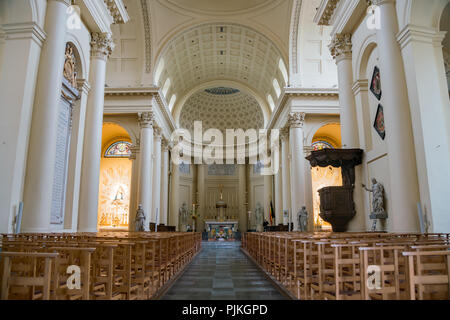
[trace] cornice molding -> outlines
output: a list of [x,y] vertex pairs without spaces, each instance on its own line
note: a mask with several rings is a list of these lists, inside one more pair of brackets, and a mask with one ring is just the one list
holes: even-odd
[[41,48],[46,39],[47,35],[43,29],[36,23],[32,22],[33,23],[21,23],[5,24],[1,26],[4,34],[4,40],[31,39],[37,43]]
[[175,122],[172,115],[169,111],[167,104],[160,91],[160,88],[156,86],[152,86],[148,87],[140,87],[118,88],[105,88],[105,96],[111,96],[109,97],[118,96],[124,97],[129,96],[138,97],[140,96],[145,97],[149,97],[154,98],[158,105],[171,130],[175,130],[176,128]]
[[124,4],[122,0],[103,0],[106,5],[110,13],[113,18],[115,24],[122,24],[127,23],[130,19],[130,18]]
[[314,22],[318,24],[319,25],[330,25],[330,21],[338,4],[341,0],[322,0],[319,7],[318,6],[317,12],[314,18]]
[[403,28],[397,35],[397,40],[401,48],[402,49],[412,42],[415,42],[431,44],[436,47],[442,47],[442,42],[445,38],[446,32],[444,31],[441,32],[431,28],[427,28],[415,25],[409,24]]

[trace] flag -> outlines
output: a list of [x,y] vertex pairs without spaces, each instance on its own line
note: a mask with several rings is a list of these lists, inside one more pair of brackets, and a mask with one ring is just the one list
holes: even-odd
[[270,221],[270,225],[273,225],[274,223],[275,218],[275,214],[272,201],[270,203],[270,207],[269,211],[270,213],[269,217]]

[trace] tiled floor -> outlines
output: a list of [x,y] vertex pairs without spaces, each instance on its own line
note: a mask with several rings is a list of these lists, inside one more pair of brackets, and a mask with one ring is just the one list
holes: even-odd
[[285,298],[272,284],[252,261],[241,252],[240,247],[240,242],[203,242],[202,247],[202,251],[178,280],[162,298],[162,300],[279,300]]

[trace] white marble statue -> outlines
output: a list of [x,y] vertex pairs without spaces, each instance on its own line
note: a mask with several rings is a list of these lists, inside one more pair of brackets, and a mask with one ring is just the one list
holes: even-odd
[[186,228],[188,217],[189,211],[188,207],[186,203],[183,203],[181,208],[179,210],[179,220],[181,228],[180,228],[182,232]]
[[256,205],[255,211],[255,215],[256,231],[258,232],[262,232],[263,230],[264,211],[264,210],[259,202]]
[[307,231],[308,219],[308,213],[305,206],[302,206],[302,207],[298,214],[298,230],[302,232],[306,232]]
[[140,232],[145,231],[145,214],[143,209],[142,208],[142,204],[139,204],[135,219],[135,230],[136,232]]
[[367,188],[364,184],[362,185],[365,190],[372,193],[373,194],[372,201],[372,214],[379,215],[383,215],[385,214],[384,203],[384,188],[382,184],[378,182],[374,177],[372,180],[372,187],[371,189]]

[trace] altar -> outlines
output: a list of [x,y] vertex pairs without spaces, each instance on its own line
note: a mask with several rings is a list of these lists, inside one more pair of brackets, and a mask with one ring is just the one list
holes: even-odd
[[235,239],[235,235],[238,230],[238,221],[228,220],[229,221],[204,220],[205,228],[208,233],[208,240],[227,241],[232,241]]

